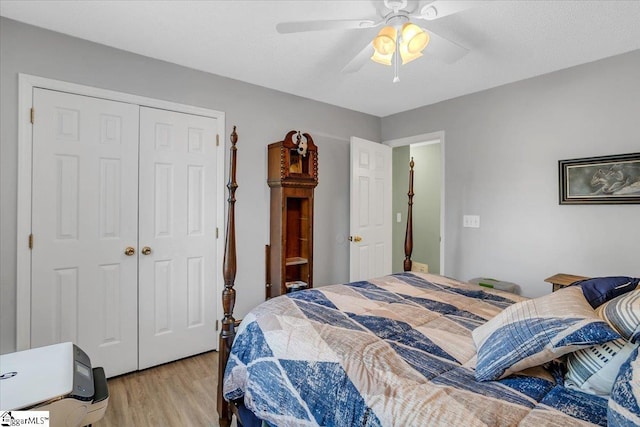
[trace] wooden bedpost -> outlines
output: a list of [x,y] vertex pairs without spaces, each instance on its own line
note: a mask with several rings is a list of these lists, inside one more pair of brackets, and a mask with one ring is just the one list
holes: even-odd
[[411,257],[413,246],[412,212],[414,191],[413,192],[414,172],[414,161],[412,157],[410,162],[408,200],[408,208],[407,221],[404,246],[405,252],[404,271],[411,271],[412,265]]
[[231,422],[232,415],[230,404],[223,398],[223,382],[225,369],[235,335],[235,320],[233,316],[236,295],[234,285],[237,268],[236,259],[235,214],[235,192],[238,186],[236,180],[236,165],[237,149],[236,145],[238,138],[235,125],[230,136],[231,143],[230,154],[229,180],[227,186],[229,194],[228,199],[228,212],[223,265],[224,289],[222,293],[222,303],[224,314],[222,321],[219,343],[218,387],[217,396],[217,409],[219,417],[219,423],[221,427],[228,427]]

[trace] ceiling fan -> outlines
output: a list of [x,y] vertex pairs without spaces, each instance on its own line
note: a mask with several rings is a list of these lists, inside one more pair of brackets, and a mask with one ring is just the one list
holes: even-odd
[[283,22],[276,25],[276,29],[280,34],[343,29],[369,29],[384,25],[378,34],[343,68],[341,72],[350,73],[358,71],[369,59],[385,65],[394,65],[394,82],[399,81],[398,70],[400,60],[405,64],[421,56],[424,49],[428,48],[429,53],[449,63],[455,62],[467,53],[468,49],[433,32],[426,30],[415,22],[421,20],[430,21],[468,9],[478,4],[478,1],[444,0],[430,1],[421,5],[418,1],[398,0],[384,0],[384,7],[379,10],[380,18],[376,20],[364,19],[324,20],[289,22]]

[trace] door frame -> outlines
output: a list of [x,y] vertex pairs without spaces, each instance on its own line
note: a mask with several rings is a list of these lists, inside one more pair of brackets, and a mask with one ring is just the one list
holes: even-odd
[[[223,141],[217,147],[216,178],[219,201],[216,211],[216,222],[218,229],[223,229],[225,210],[224,186],[225,156],[225,113],[220,111],[105,89],[20,73],[18,79],[18,169],[16,267],[16,352],[31,348],[30,332],[31,326],[31,250],[29,246],[29,237],[31,233],[32,191],[32,134],[31,111],[33,104],[33,88],[39,88],[127,103],[218,119],[218,139]],[[216,248],[216,259],[220,261],[215,267],[215,273],[217,278],[216,295],[220,295],[222,291],[222,269],[223,239],[217,237]],[[219,297],[216,301],[216,316],[222,312],[222,304]]]
[[440,270],[439,274],[444,275],[445,273],[445,228],[445,169],[445,132],[443,131],[420,134],[391,140],[383,141],[383,144],[387,145],[393,148],[397,147],[423,143],[430,141],[439,140],[441,145],[441,187],[440,200],[441,204],[440,215]]

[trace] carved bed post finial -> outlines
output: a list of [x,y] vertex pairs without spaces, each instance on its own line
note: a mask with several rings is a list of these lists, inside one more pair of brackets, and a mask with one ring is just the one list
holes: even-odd
[[413,246],[412,214],[413,199],[414,193],[413,189],[414,175],[414,161],[412,156],[410,163],[409,180],[408,203],[408,211],[405,238],[404,248],[405,250],[404,271],[410,271],[412,267],[411,257]]
[[235,321],[233,314],[236,296],[234,285],[237,268],[236,259],[235,214],[235,193],[238,186],[236,180],[236,167],[237,149],[236,145],[238,138],[235,125],[230,137],[231,144],[230,153],[229,179],[227,186],[229,194],[228,199],[228,213],[223,264],[224,289],[222,295],[222,303],[224,315],[222,322],[219,343],[218,389],[217,404],[220,426],[225,427],[230,425],[232,414],[228,403],[223,398],[223,381],[225,369],[235,335]]

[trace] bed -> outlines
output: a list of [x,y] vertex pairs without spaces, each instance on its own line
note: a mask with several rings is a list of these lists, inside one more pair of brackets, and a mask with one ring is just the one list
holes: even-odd
[[[638,381],[632,369],[639,360],[636,341],[640,332],[633,330],[625,334],[598,315],[583,286],[574,286],[535,300],[466,283],[451,278],[411,271],[412,227],[408,221],[405,239],[405,272],[364,281],[326,286],[288,294],[268,300],[255,308],[238,324],[232,315],[235,296],[233,285],[236,266],[234,208],[236,183],[235,172],[237,135],[234,127],[230,157],[229,206],[224,266],[225,288],[223,294],[224,317],[220,337],[218,407],[221,426],[228,426],[234,413],[245,425],[300,426],[513,426],[604,426],[619,414],[620,425],[634,425],[637,414]],[[566,387],[566,355],[619,340],[629,345],[625,355],[627,382],[620,380],[617,366],[613,375],[621,397],[594,394],[579,387]],[[624,296],[620,283],[608,284],[606,297],[597,288],[600,299],[613,301],[637,291],[638,279],[625,282]],[[412,209],[412,178],[408,211]]]

